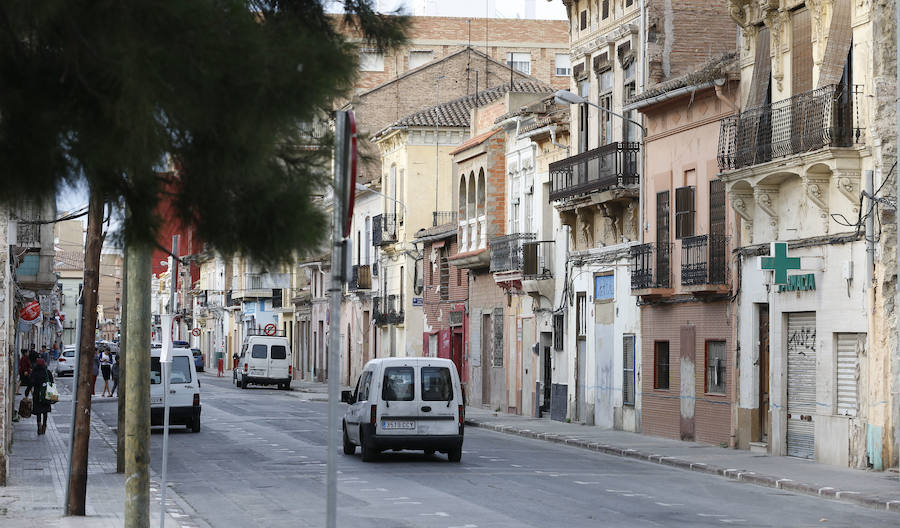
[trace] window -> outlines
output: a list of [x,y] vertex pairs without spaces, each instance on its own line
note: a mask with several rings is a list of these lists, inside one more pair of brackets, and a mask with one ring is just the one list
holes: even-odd
[[448,248],[444,247],[440,249],[439,269],[440,291],[440,296],[441,300],[449,300],[449,293],[450,273],[448,259]]
[[625,0],[625,7],[631,7],[633,4],[633,0]]
[[[590,127],[589,109],[587,104],[578,104],[578,153],[585,153],[588,149],[588,138]],[[578,82],[578,88],[579,94],[583,97],[588,97],[590,90],[590,84],[587,80]]]
[[263,359],[267,358],[267,349],[266,345],[260,344],[254,344],[251,350],[251,357],[257,359]]
[[586,337],[587,321],[587,313],[586,292],[577,292],[576,309],[576,335],[580,338]]
[[408,66],[409,70],[427,63],[434,59],[434,52],[431,50],[414,50],[409,52]]
[[507,53],[507,65],[515,70],[525,74],[530,74],[530,64],[531,58],[530,53],[512,52]]
[[610,4],[609,0],[602,0],[602,19],[604,20],[608,18],[609,17],[610,9]]
[[865,348],[866,333],[836,333],[836,378],[835,382],[836,390],[836,404],[835,408],[836,414],[846,416],[856,416],[858,408],[857,378],[858,374],[858,359],[860,352],[864,352]]
[[[190,368],[190,360],[185,356],[173,356],[170,376],[170,383],[189,383],[192,379]],[[162,380],[160,358],[154,356],[151,361],[150,384],[160,384]]]
[[287,350],[285,346],[281,345],[272,345],[270,351],[271,359],[277,359],[282,360],[287,358],[286,350]]
[[654,389],[662,389],[667,390],[669,387],[669,341],[659,341],[654,343],[654,364],[655,368],[654,377]]
[[[633,123],[637,120],[637,114],[636,110],[629,110],[622,115],[628,120],[623,120],[623,141],[628,142],[640,141],[639,131],[637,125]],[[624,87],[624,100],[629,101],[634,95],[636,90],[634,81],[627,83]]]
[[456,284],[457,286],[461,286],[461,276],[462,274],[460,269],[456,269]]
[[726,389],[726,347],[724,341],[708,341],[706,344],[706,393],[724,394]]
[[608,111],[611,110],[612,102],[612,94],[609,93],[600,97],[599,106],[604,110],[601,110],[599,118],[600,126],[600,144],[605,145],[610,143],[613,141],[612,116]]
[[563,351],[564,335],[564,314],[555,314],[553,317],[553,340],[554,350],[559,351]]
[[587,12],[586,10],[582,10],[580,14],[580,30],[584,31],[587,27]]
[[676,188],[676,195],[675,199],[676,203],[675,217],[676,227],[676,239],[693,236],[694,232],[694,186]]
[[448,401],[453,399],[453,390],[451,374],[449,369],[445,367],[422,367],[421,372],[422,386],[422,401]]
[[386,367],[383,382],[382,399],[386,401],[412,401],[414,398],[414,371],[413,367]]
[[610,69],[600,74],[599,79],[599,93],[603,94],[603,93],[611,91],[613,87],[614,77],[614,73],[612,69]]
[[367,401],[371,378],[371,371],[366,371],[360,376],[354,395],[354,401],[359,402]]
[[492,315],[493,333],[492,367],[503,367],[504,361],[504,350],[503,346],[504,330],[504,325],[503,308],[495,308]]
[[635,405],[635,336],[631,335],[623,336],[623,405]]
[[614,294],[615,290],[614,275],[610,273],[609,274],[597,275],[594,278],[594,302],[600,301],[611,300],[616,296]]
[[360,71],[384,71],[384,56],[373,49],[361,49],[359,56],[359,67]]
[[567,76],[571,75],[571,62],[569,54],[555,54],[555,76]]

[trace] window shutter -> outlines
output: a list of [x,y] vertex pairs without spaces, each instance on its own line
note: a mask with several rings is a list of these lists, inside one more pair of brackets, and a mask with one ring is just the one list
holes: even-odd
[[746,108],[753,108],[761,105],[765,103],[767,93],[770,81],[771,69],[770,44],[770,36],[768,27],[761,27],[758,32],[756,42],[756,52],[750,91],[746,105]]
[[809,9],[803,9],[793,14],[792,18],[791,69],[791,91],[793,95],[800,94],[812,90],[812,70],[813,64],[811,34],[811,18]]
[[835,84],[840,82],[848,55],[852,38],[851,21],[851,0],[834,0],[830,27],[826,47],[818,81],[818,87],[822,87]]

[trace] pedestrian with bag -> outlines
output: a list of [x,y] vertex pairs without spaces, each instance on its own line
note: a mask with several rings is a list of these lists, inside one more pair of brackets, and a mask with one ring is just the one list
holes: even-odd
[[32,366],[27,354],[27,350],[23,349],[20,352],[18,367],[19,380],[16,389],[16,394],[19,394],[19,388],[24,385],[26,388],[26,393],[28,392],[28,388],[30,385],[30,378]]
[[52,402],[48,396],[48,385],[53,385],[53,380],[52,375],[43,359],[38,359],[36,366],[32,369],[31,380],[31,385],[34,392],[34,400],[32,406],[32,414],[36,415],[37,423],[37,435],[45,435],[48,415],[51,411],[51,406]]
[[100,354],[99,362],[104,382],[104,385],[101,397],[112,396],[111,391],[109,391],[109,383],[111,376],[111,356],[109,351],[105,349]]

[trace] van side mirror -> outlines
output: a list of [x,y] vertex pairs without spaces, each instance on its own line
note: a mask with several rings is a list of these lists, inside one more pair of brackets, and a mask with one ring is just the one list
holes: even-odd
[[348,390],[343,390],[341,393],[341,402],[350,404],[354,403],[352,391]]

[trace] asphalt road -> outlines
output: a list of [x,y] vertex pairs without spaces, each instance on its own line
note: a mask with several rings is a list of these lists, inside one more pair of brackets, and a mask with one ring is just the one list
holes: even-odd
[[[777,527],[836,526],[895,527],[900,525],[900,516],[830,500],[794,494],[667,467],[499,433],[468,428],[461,463],[452,464],[442,454],[429,457],[413,452],[387,452],[376,463],[364,463],[356,456],[339,455],[338,526],[474,528],[493,527],[673,527],[770,526]],[[298,395],[265,388],[236,389],[227,378],[202,377],[202,432],[193,434],[181,428],[172,428],[168,468],[169,482],[199,518],[214,527],[251,526],[324,527],[327,403],[302,400]],[[96,400],[94,410],[110,428],[116,425],[116,401]],[[161,428],[152,433],[152,468],[161,472]]]

